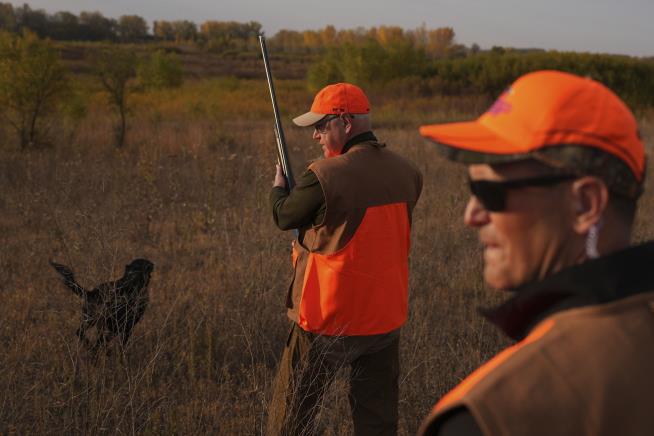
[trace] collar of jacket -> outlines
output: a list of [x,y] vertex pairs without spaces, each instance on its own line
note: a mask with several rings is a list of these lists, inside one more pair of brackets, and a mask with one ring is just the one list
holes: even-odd
[[[359,134],[353,137],[347,141],[342,150],[340,154],[344,154],[348,151],[355,145],[365,142],[372,142],[377,143],[377,139],[375,135],[374,135],[372,131],[368,131]],[[380,144],[379,146],[384,146]]]
[[654,290],[654,242],[648,242],[641,245],[629,247],[623,250],[564,269],[540,281],[530,283],[514,289],[515,295],[497,307],[489,309],[480,309],[480,313],[496,325],[515,341],[525,337],[534,326],[545,318],[557,312],[568,309],[611,302],[640,293]]

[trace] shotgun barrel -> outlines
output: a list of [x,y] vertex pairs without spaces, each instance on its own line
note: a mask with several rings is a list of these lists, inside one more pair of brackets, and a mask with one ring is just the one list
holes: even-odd
[[276,138],[278,159],[284,173],[289,191],[292,190],[295,185],[292,169],[288,155],[286,143],[278,107],[273,80],[266,45],[265,38],[263,35],[259,35],[259,40],[262,52],[266,75],[272,103],[274,115],[274,129]]

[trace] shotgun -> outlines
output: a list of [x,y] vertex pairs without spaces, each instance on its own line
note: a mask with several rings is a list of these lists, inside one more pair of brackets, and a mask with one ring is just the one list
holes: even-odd
[[285,139],[278,108],[271,70],[266,45],[265,38],[263,35],[259,35],[259,40],[262,52],[266,75],[272,103],[274,115],[274,130],[276,138],[278,160],[281,166],[287,182],[288,191],[292,190],[295,185],[295,181],[293,176],[292,169],[288,155]]

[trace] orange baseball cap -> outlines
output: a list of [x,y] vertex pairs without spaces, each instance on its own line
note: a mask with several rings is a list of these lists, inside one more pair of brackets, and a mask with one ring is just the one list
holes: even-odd
[[362,89],[357,86],[347,83],[337,83],[325,87],[319,91],[315,97],[312,105],[310,111],[293,119],[294,123],[299,126],[305,127],[314,125],[327,115],[347,113],[352,114],[366,114],[370,112],[370,104],[368,99]]
[[450,159],[471,163],[496,163],[535,158],[552,148],[573,147],[590,147],[613,156],[624,163],[633,175],[637,184],[642,184],[645,173],[645,153],[634,116],[627,106],[608,88],[593,80],[558,71],[538,71],[521,76],[497,99],[490,109],[475,121],[421,126],[420,134],[447,148]]

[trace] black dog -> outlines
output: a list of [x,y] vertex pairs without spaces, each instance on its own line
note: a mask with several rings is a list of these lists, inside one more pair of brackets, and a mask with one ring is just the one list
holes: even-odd
[[[76,282],[73,272],[67,267],[50,261],[50,263],[63,278],[63,283],[76,294],[84,299],[81,324],[77,332],[79,338],[95,355],[99,348],[104,346],[117,335],[121,336],[123,347],[127,342],[133,328],[143,315],[148,303],[148,294],[147,287],[154,264],[146,259],[136,259],[126,266],[123,277],[115,281],[104,283],[98,286],[91,291],[87,291]],[[86,337],[86,330],[94,325],[97,330],[97,338],[92,346]]]

